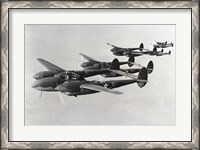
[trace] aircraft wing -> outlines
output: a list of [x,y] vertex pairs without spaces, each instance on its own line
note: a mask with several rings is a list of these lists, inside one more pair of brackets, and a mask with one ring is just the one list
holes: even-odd
[[84,69],[86,70],[76,71],[75,72],[75,73],[81,76],[82,76],[83,74],[84,78],[93,76],[101,74],[108,73],[109,71],[109,69],[98,69],[90,70]]
[[79,86],[82,88],[88,89],[101,92],[105,92],[114,94],[119,95],[119,94],[123,94],[124,93],[114,90],[108,88],[93,84],[83,84]]
[[131,78],[135,80],[137,80],[137,76],[130,74],[126,72],[124,72],[120,70],[112,70],[112,69],[109,71],[114,72],[123,76]]
[[84,54],[80,53],[78,53],[90,62],[100,62]]
[[126,48],[130,51],[132,51],[140,49],[141,48]]
[[118,47],[109,43],[106,44],[109,45],[112,47],[117,48],[121,48],[119,47]]
[[[119,62],[119,65],[122,65],[130,63],[127,61],[123,61],[125,62]],[[109,65],[111,65],[112,62],[105,62]]]
[[157,42],[159,41],[154,40],[158,45],[162,44],[162,42]]
[[43,59],[39,58],[37,59],[47,70],[52,71],[65,71],[65,70],[47,61]]
[[144,48],[143,50],[147,51],[152,52],[152,50],[146,49]]

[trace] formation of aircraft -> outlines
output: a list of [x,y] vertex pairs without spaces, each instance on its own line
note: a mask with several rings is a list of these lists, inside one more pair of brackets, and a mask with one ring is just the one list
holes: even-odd
[[138,48],[124,48],[115,46],[109,43],[106,43],[112,47],[110,51],[115,55],[118,56],[125,56],[129,57],[129,62],[136,60],[135,59],[135,57],[146,55],[155,56],[159,56],[170,55],[171,53],[171,51],[167,52],[164,52],[163,49],[159,51],[158,52],[157,48],[162,48],[173,47],[173,43],[167,43],[167,41],[165,42],[158,42],[154,45],[152,46],[154,46],[153,50],[146,49],[145,50],[144,45],[142,42]]
[[[40,91],[59,92],[63,93],[69,96],[73,96],[90,94],[100,92],[106,92],[114,94],[122,94],[122,92],[114,90],[112,89],[119,87],[124,86],[128,84],[137,83],[137,85],[141,88],[145,86],[148,80],[147,69],[145,68],[140,69],[138,76],[135,76],[131,74],[119,70],[119,61],[116,59],[113,60],[109,69],[104,69],[102,73],[101,71],[103,70],[93,70],[71,71],[67,71],[43,59],[39,58],[40,59],[37,59],[48,71],[39,72],[33,76],[36,80],[33,84],[32,87],[33,88]],[[84,78],[91,76],[93,76],[99,74],[105,73],[108,72],[112,72],[117,74],[126,75],[126,77],[130,77],[132,79],[120,80],[98,81],[88,81]],[[100,71],[98,72],[95,71]]]
[[[149,61],[146,67],[142,65],[135,63],[135,57],[145,55],[153,56],[157,56],[170,55],[171,51],[167,53],[162,51],[164,49],[158,50],[156,49],[161,48],[173,47],[173,43],[161,42],[157,42],[154,46],[153,50],[145,49],[143,43],[140,44],[139,47],[133,48],[125,48],[119,47],[108,43],[106,43],[112,47],[111,51],[114,55],[119,56],[127,56],[129,57],[128,61],[121,62],[116,58],[111,62],[107,62],[99,61],[82,53],[79,54],[88,61],[81,64],[82,70],[66,70],[59,67],[52,63],[40,58],[37,59],[39,63],[41,63],[47,70],[36,73],[33,78],[37,80],[33,83],[32,88],[33,88],[42,92],[42,91],[53,92],[58,92],[63,93],[69,96],[74,96],[91,94],[99,92],[105,92],[115,94],[122,94],[122,92],[113,89],[130,84],[136,83],[141,88],[145,86],[148,81],[148,74],[152,73],[154,66],[153,62]],[[106,78],[111,77],[116,77],[125,76],[131,79],[116,80],[98,81],[97,80],[91,81],[85,79],[88,77],[97,76],[95,75],[100,75]],[[136,68],[123,69],[119,66],[127,64],[129,67],[136,66]],[[136,76],[135,73],[139,73]]]

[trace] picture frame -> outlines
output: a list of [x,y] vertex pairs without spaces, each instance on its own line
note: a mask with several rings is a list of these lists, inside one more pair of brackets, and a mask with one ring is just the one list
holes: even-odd
[[[152,1],[90,1],[77,1],[79,2],[73,1],[8,1],[2,1],[1,4],[1,71],[1,136],[1,149],[68,149],[75,149],[79,148],[92,149],[155,149],[199,149],[199,80],[199,14],[199,1],[162,1],[158,2]],[[55,9],[80,8],[91,8],[96,9],[100,8],[131,9],[159,9],[190,9],[192,17],[191,19],[192,33],[191,37],[192,47],[192,63],[191,61],[192,70],[191,74],[192,78],[192,88],[191,109],[192,113],[191,118],[191,141],[124,141],[10,141],[9,138],[9,108],[9,104],[9,98],[12,98],[9,94],[9,52],[9,48],[11,48],[9,41],[11,37],[9,37],[9,11],[13,9],[34,9],[44,9],[48,8]]]

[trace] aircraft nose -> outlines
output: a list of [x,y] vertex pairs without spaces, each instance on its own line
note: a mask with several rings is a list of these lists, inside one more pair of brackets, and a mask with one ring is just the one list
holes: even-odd
[[39,79],[38,74],[36,74],[34,75],[33,76],[34,79]]
[[85,67],[84,63],[83,63],[79,66],[84,67]]
[[36,88],[39,87],[39,83],[40,82],[36,81],[32,84],[32,88]]
[[58,85],[55,89],[57,91],[61,91],[61,89]]
[[114,52],[115,50],[115,48],[113,48],[109,51]]

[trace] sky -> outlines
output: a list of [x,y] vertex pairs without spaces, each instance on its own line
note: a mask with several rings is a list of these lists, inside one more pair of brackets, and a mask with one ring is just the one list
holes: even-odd
[[[25,25],[25,125],[31,126],[34,125],[102,125],[149,126],[171,126],[176,125],[176,120],[175,77],[175,64],[176,60],[175,41],[175,25],[30,25]],[[106,44],[107,42],[120,47],[138,47],[140,43],[144,43],[144,48],[153,49],[152,43],[156,43],[154,40],[166,42],[174,42],[174,47],[164,49],[165,53],[171,50],[172,54],[160,57],[152,56],[144,56],[136,57],[136,62],[144,66],[152,59],[155,68],[148,78],[148,82],[145,87],[139,88],[136,84],[132,84],[115,89],[122,92],[122,95],[117,95],[101,92],[95,94],[85,95],[74,97],[55,92],[43,92],[40,98],[41,92],[34,89],[31,86],[35,79],[31,77],[36,73],[47,70],[35,59],[42,58],[66,70],[82,70],[80,64],[84,61],[78,53],[83,53],[97,60],[109,62],[116,58],[122,61],[126,61],[129,59],[124,56],[114,56],[110,51],[111,47]],[[105,78],[98,76],[86,78],[88,80],[109,80],[113,78]],[[128,79],[125,77],[119,77],[113,79]],[[121,68],[129,68],[126,64]]]

